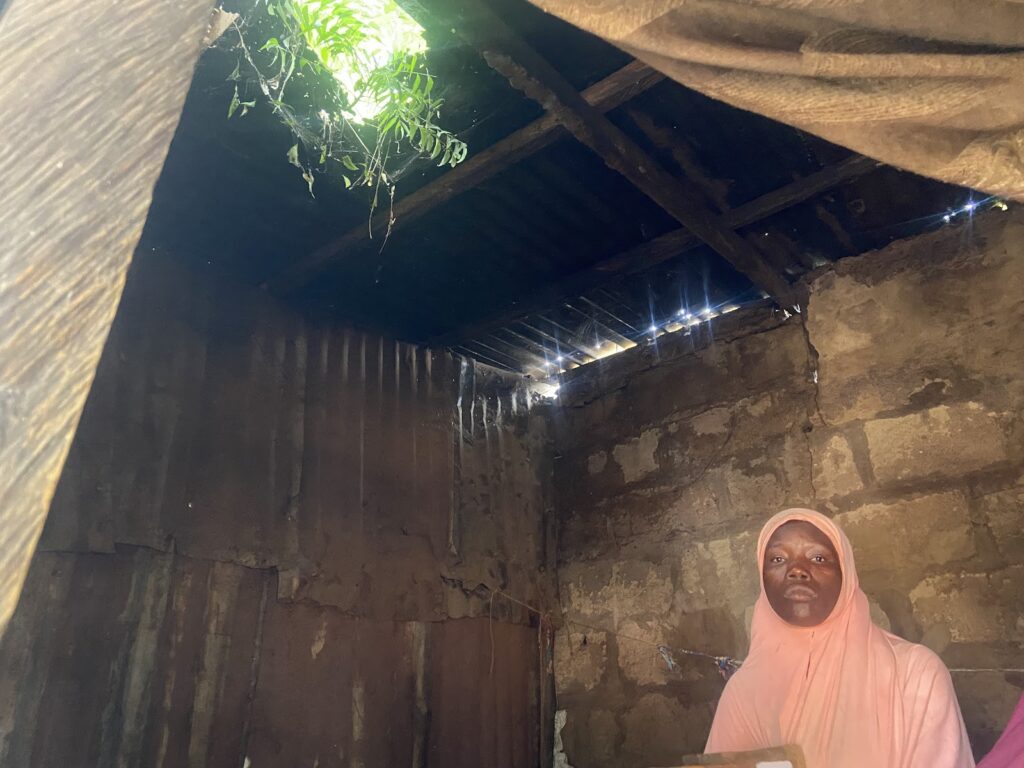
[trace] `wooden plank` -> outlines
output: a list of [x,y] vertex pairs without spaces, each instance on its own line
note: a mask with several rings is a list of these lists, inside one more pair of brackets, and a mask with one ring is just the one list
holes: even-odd
[[806,764],[802,749],[795,745],[749,751],[698,755],[683,757],[683,764],[674,768],[701,768],[705,766],[716,766],[720,768],[755,768],[767,764],[774,766],[788,764],[793,768],[805,768]]
[[601,157],[608,166],[619,173],[781,304],[793,304],[793,292],[785,277],[770,267],[750,245],[725,224],[696,191],[670,174],[620,129],[586,101],[568,81],[479,0],[460,0],[453,8],[451,0],[438,0],[430,5],[457,28],[460,35],[479,50],[489,65],[508,79],[512,85],[537,102],[553,115],[580,141]]
[[[525,300],[486,319],[430,339],[429,344],[435,347],[448,346],[497,329],[545,309],[570,297],[580,295],[620,276],[641,272],[676,257],[701,244],[700,240],[685,229],[680,228],[596,263],[540,290]],[[722,217],[722,221],[734,229],[746,226],[813,197],[881,166],[878,162],[862,156],[855,156],[790,183],[727,212]]]
[[[286,292],[300,288],[330,263],[369,246],[372,242],[368,235],[371,230],[377,239],[382,241],[391,221],[392,232],[413,222],[443,203],[476,186],[564,136],[564,129],[554,116],[547,114],[479,153],[472,153],[468,159],[436,180],[396,202],[392,210],[385,210],[375,215],[369,226],[361,224],[300,260],[267,284],[276,291]],[[664,76],[638,61],[634,61],[582,92],[583,98],[599,112],[610,111],[661,81]]]
[[728,225],[734,228],[745,226],[818,195],[845,182],[865,174],[884,165],[873,159],[858,154],[845,160],[802,178],[757,198],[726,213],[723,218]]
[[0,228],[5,243],[0,255],[0,629],[5,627],[15,604],[117,305],[128,264],[142,230],[154,186],[175,129],[210,18],[211,0],[182,0],[173,4],[126,0],[102,8],[75,0],[9,0],[0,18],[0,39],[9,42],[0,65],[0,110],[5,115],[0,135],[0,177],[5,185]]
[[[730,209],[727,195],[729,184],[708,174],[697,159],[695,151],[678,131],[660,122],[643,110],[631,106],[626,109],[627,116],[657,149],[669,153],[685,177],[701,195],[708,207],[720,215]],[[787,249],[783,248],[779,240],[748,231],[743,237],[754,251],[760,254],[774,270],[782,274],[798,274],[800,269]]]
[[651,114],[635,105],[628,105],[624,110],[625,115],[647,138],[655,148],[664,152],[670,157],[679,170],[678,174],[699,189],[718,213],[729,210],[728,195],[732,182],[715,177],[709,174],[698,158],[698,153],[678,126],[671,126],[654,118]]

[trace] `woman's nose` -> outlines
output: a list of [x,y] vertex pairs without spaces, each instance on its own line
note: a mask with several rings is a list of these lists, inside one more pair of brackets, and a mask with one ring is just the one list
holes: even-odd
[[802,566],[796,565],[791,567],[787,574],[787,578],[795,580],[805,580],[809,579],[809,573]]

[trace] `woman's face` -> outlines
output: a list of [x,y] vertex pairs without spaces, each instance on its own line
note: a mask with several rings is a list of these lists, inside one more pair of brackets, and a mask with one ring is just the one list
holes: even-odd
[[772,608],[785,622],[802,627],[817,626],[827,619],[837,602],[842,586],[842,574],[836,550],[827,536],[815,526],[805,521],[789,521],[775,530],[766,547],[763,565],[763,578],[766,595]]

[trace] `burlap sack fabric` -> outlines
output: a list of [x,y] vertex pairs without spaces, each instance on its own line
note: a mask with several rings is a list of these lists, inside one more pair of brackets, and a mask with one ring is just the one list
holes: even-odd
[[684,85],[725,102],[779,120],[896,167],[1024,202],[1024,0],[531,0],[538,6],[615,44]]

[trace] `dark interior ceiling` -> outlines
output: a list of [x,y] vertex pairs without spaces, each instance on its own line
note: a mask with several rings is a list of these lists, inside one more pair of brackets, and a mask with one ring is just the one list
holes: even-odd
[[[227,79],[239,60],[227,39],[205,52],[200,61],[164,171],[157,186],[141,247],[163,250],[249,284],[264,285],[307,312],[385,332],[412,342],[443,344],[499,367],[539,374],[544,360],[565,356],[564,366],[588,361],[603,342],[635,342],[682,309],[744,304],[764,300],[764,291],[717,253],[686,232],[676,219],[562,127],[545,132],[540,147],[493,173],[484,152],[545,116],[542,108],[515,88],[452,30],[449,22],[419,12],[430,44],[429,64],[446,99],[442,122],[470,145],[469,160],[483,168],[479,182],[403,221],[401,205],[417,192],[434,202],[440,178],[459,178],[424,161],[412,161],[397,185],[398,225],[384,244],[380,226],[373,241],[368,238],[369,201],[365,191],[346,191],[338,179],[318,178],[312,196],[298,172],[285,159],[292,138],[262,100],[246,117],[226,118],[234,84]],[[788,283],[829,262],[943,224],[942,214],[968,202],[971,192],[878,165],[806,133],[710,99],[651,73],[618,49],[541,12],[523,0],[492,0],[489,7],[578,92],[622,71],[637,85],[606,117],[741,237],[741,244]],[[321,268],[304,273],[295,266],[332,242],[339,251]],[[255,98],[255,85],[249,84],[241,98]]]

